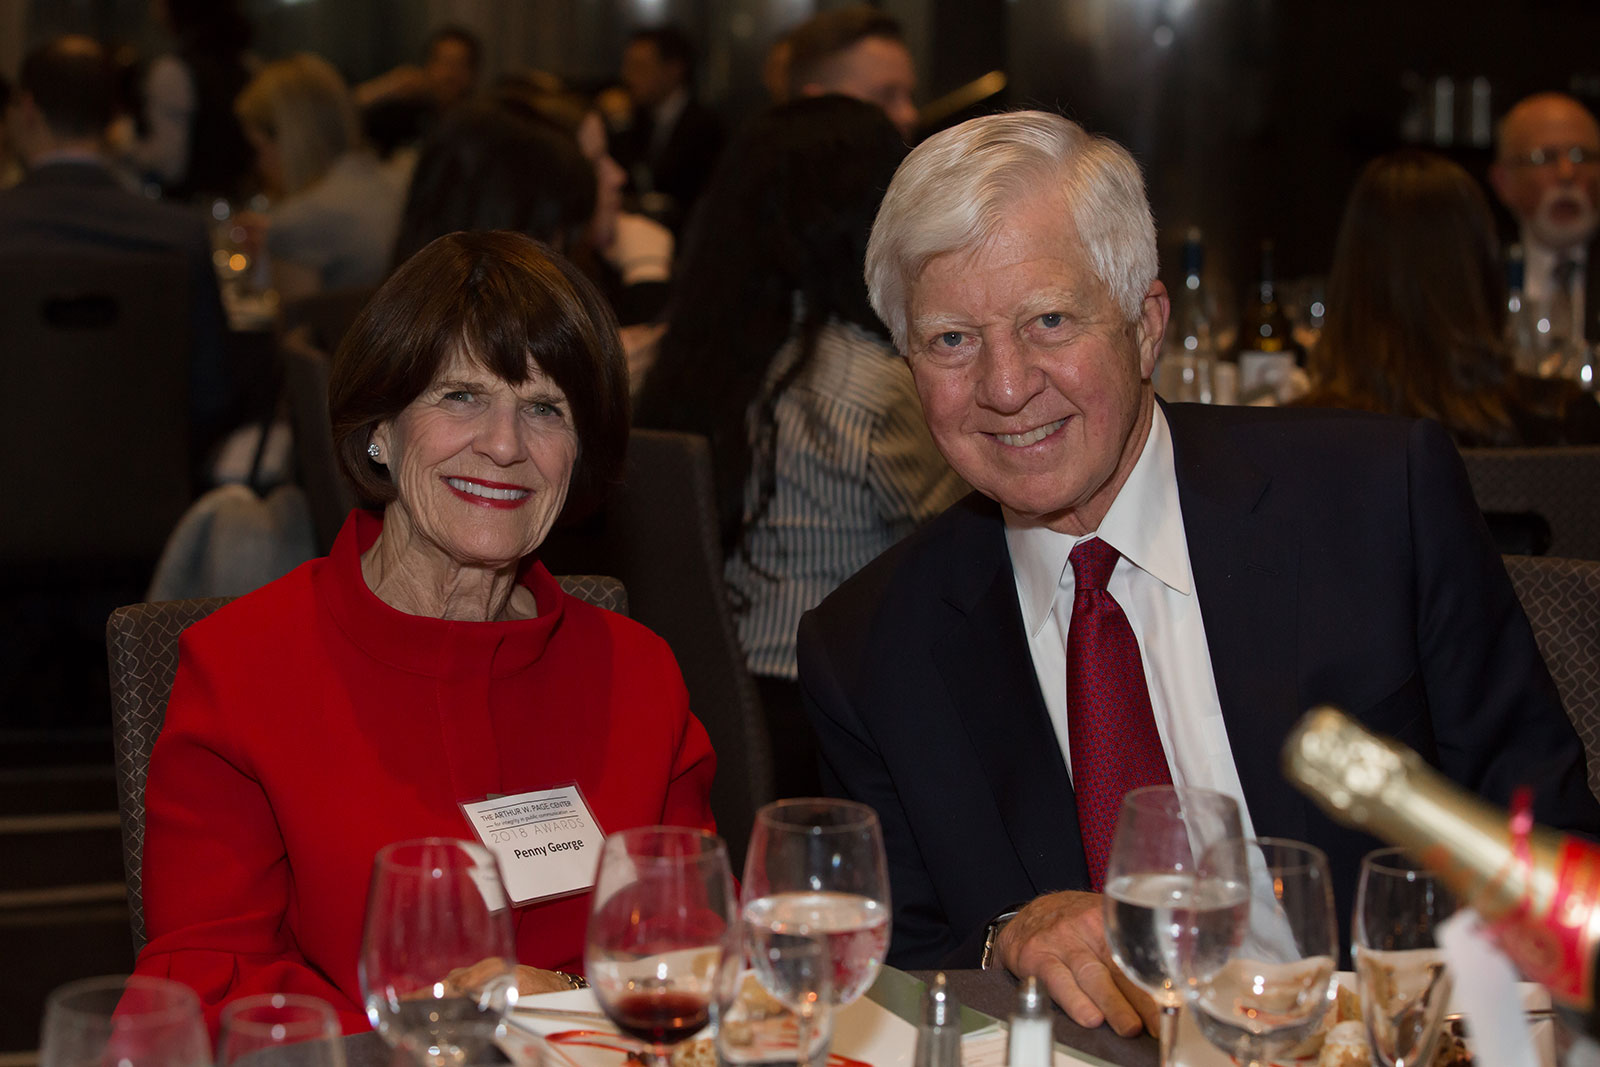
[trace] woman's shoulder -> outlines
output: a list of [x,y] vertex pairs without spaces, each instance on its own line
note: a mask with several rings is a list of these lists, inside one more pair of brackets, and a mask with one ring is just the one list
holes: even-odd
[[186,652],[234,649],[254,655],[271,655],[276,648],[309,632],[309,624],[316,610],[315,573],[328,562],[325,557],[306,562],[282,577],[226,603],[185,630],[180,641]]
[[851,323],[830,319],[819,332],[815,348],[802,379],[811,390],[836,402],[881,411],[902,394],[914,395],[914,387],[909,369],[888,340]]

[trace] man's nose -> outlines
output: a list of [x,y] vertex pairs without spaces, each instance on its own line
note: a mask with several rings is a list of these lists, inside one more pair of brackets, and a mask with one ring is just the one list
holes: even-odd
[[1001,413],[1014,413],[1021,410],[1039,390],[1044,375],[1035,364],[1027,347],[1008,333],[984,339],[979,365],[980,375],[978,398],[984,406]]

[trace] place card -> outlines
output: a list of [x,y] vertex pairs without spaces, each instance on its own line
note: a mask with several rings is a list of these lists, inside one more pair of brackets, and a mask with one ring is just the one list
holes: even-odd
[[483,844],[496,855],[510,900],[517,905],[551,900],[592,889],[604,835],[575,783],[550,789],[461,804],[462,810]]

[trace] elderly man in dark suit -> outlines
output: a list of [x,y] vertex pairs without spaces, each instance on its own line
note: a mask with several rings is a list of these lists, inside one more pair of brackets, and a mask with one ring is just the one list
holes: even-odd
[[198,440],[217,428],[229,402],[224,355],[226,325],[211,257],[208,229],[201,213],[145,198],[121,186],[104,155],[104,132],[114,113],[114,76],[102,45],[88,37],[64,36],[44,44],[24,59],[16,92],[7,110],[7,124],[27,171],[16,187],[0,192],[0,256],[68,253],[108,253],[178,257],[187,265],[192,355],[190,404]]
[[890,961],[909,966],[976,965],[983,945],[1016,975],[1037,975],[1078,1023],[1135,1032],[1152,1005],[1122,979],[1105,948],[1100,895],[1119,798],[1130,788],[1166,782],[1221,791],[1239,799],[1247,833],[1301,838],[1329,852],[1341,915],[1348,916],[1359,859],[1372,840],[1333,825],[1280,778],[1277,751],[1300,712],[1331,701],[1416,749],[1461,783],[1502,804],[1520,782],[1535,785],[1540,819],[1569,829],[1600,830],[1600,808],[1585,786],[1584,759],[1448,439],[1437,424],[1347,413],[1158,405],[1150,381],[1170,307],[1157,273],[1155,232],[1138,167],[1124,149],[1050,113],[1022,112],[977,118],[926,140],[897,171],[875,224],[866,261],[871,300],[909,361],[932,434],[950,463],[977,491],[864,569],[801,621],[799,675],[819,738],[827,787],[876,807],[884,826],[895,912]]

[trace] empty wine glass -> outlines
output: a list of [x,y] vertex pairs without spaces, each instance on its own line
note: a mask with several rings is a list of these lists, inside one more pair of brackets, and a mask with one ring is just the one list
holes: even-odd
[[787,1001],[783,976],[763,966],[764,955],[787,934],[813,935],[824,943],[831,961],[831,997],[833,1005],[851,1004],[871,986],[880,971],[889,943],[890,901],[886,859],[878,817],[869,806],[851,801],[825,798],[802,798],[776,801],[759,809],[751,836],[744,873],[744,923],[757,973],[774,997]]
[[39,1067],[100,1067],[107,1063],[121,1067],[204,1067],[211,1062],[209,1037],[197,994],[183,984],[163,978],[139,976],[112,976],[79,980],[57,988],[48,996],[41,1031]]
[[1214,844],[1203,856],[1192,889],[1173,912],[1174,920],[1163,932],[1163,947],[1174,959],[1198,1028],[1207,1041],[1242,1063],[1256,1067],[1293,1048],[1322,1026],[1338,992],[1334,979],[1339,938],[1327,858],[1319,849],[1292,840],[1266,838]]
[[647,1043],[661,1067],[665,1067],[672,1047],[706,1026],[732,998],[741,960],[735,912],[735,891],[724,842],[713,833],[687,828],[657,826],[637,828],[610,835],[602,848],[587,929],[585,960],[587,976],[601,1007],[622,1032]]
[[494,856],[480,844],[440,837],[394,843],[379,850],[374,861],[359,967],[360,981],[369,1020],[387,1042],[436,1067],[460,1064],[476,1060],[496,1037],[505,1013],[516,1000],[514,938],[508,903]]
[[1241,837],[1238,804],[1233,798],[1208,790],[1157,785],[1129,791],[1123,798],[1107,865],[1103,902],[1107,942],[1117,966],[1155,999],[1161,1010],[1160,1061],[1163,1067],[1173,1064],[1177,1024],[1184,998],[1177,976],[1163,956],[1156,929],[1171,920],[1171,908],[1192,889],[1197,859],[1213,842]]
[[336,1014],[327,1002],[317,997],[301,994],[269,993],[240,998],[229,1003],[221,1012],[216,1067],[246,1067],[254,1055],[295,1044],[294,1067],[345,1067],[341,1031]]
[[1456,900],[1434,874],[1399,848],[1377,849],[1363,857],[1354,911],[1353,950],[1365,1022],[1375,1061],[1383,1067],[1414,1067],[1431,1061],[1450,996],[1452,981],[1436,939],[1436,927],[1457,910]]

